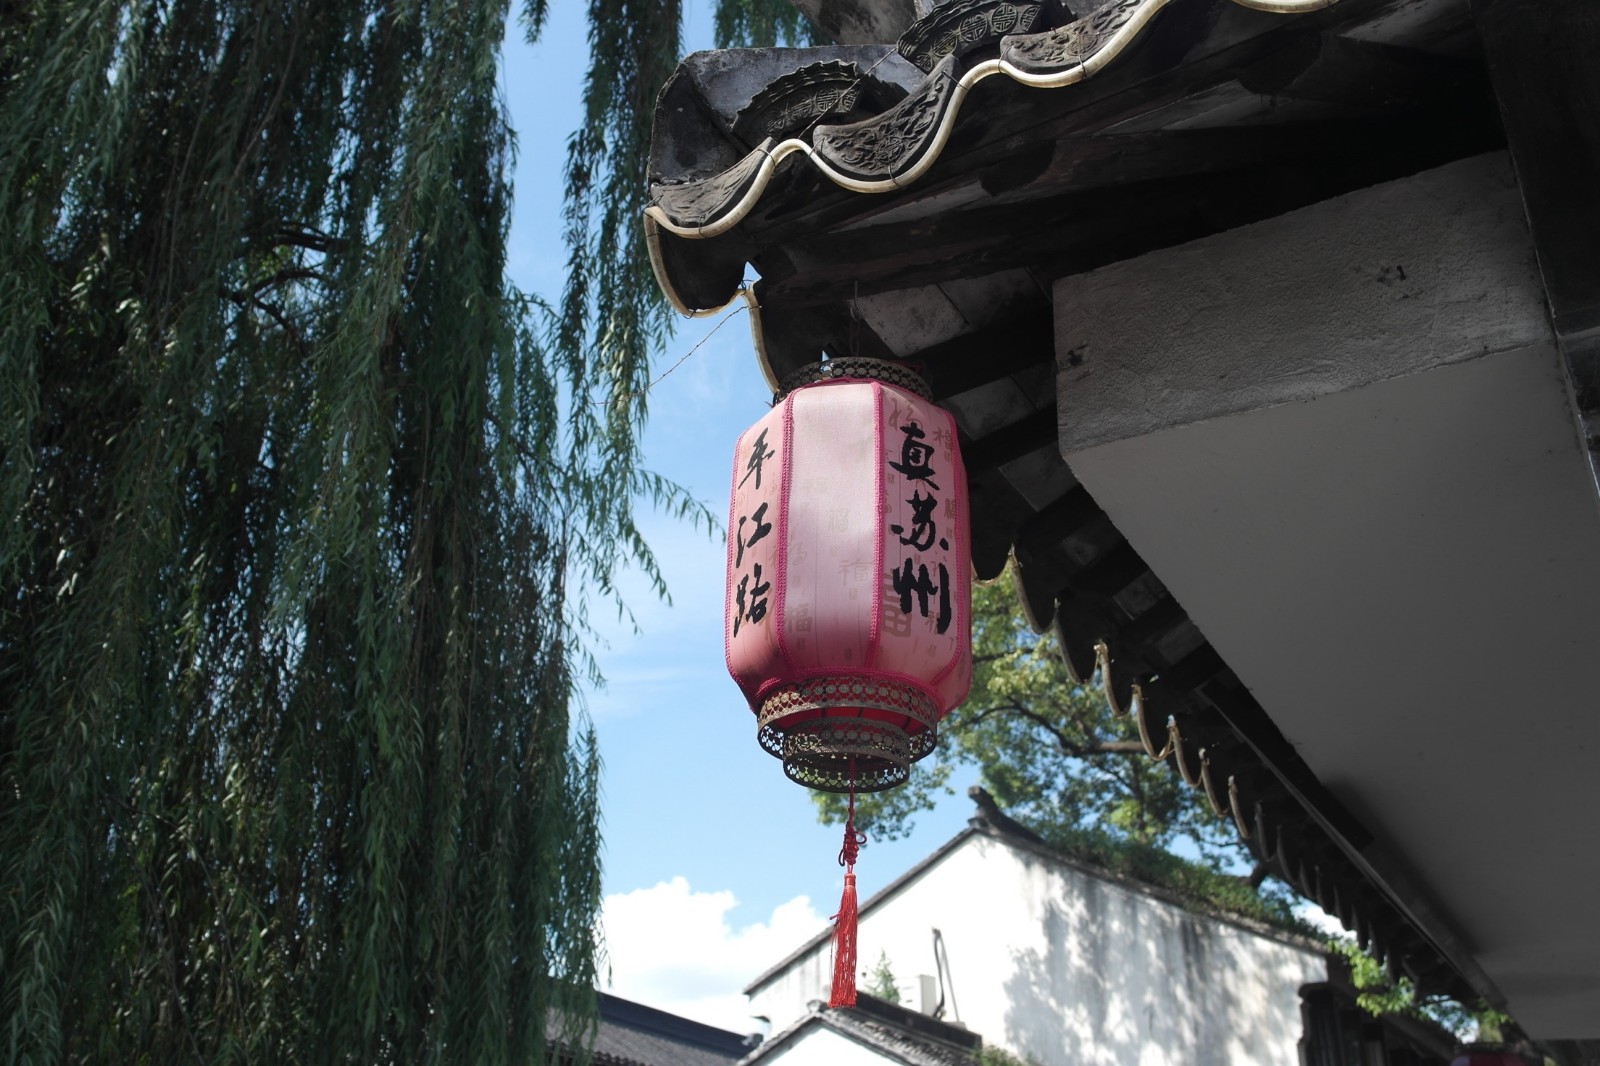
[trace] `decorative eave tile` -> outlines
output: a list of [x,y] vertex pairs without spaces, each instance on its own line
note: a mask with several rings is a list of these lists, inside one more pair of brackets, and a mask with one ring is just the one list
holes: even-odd
[[863,74],[857,62],[825,61],[802,67],[769,83],[735,117],[731,131],[749,144],[767,138],[781,140],[791,136],[800,136],[821,120],[830,117],[837,121],[851,118],[853,112],[877,113],[890,108],[904,96],[903,90],[886,85],[870,75]]
[[682,236],[706,237],[715,236],[738,222],[749,208],[744,202],[758,196],[771,163],[773,139],[769,136],[738,162],[720,173],[698,181],[651,186],[648,212],[666,223],[669,230]]
[[931,73],[937,64],[948,55],[960,57],[985,46],[997,44],[1007,34],[1027,34],[1036,30],[1043,3],[1006,0],[951,0],[917,21],[902,34],[897,43],[898,52],[926,73]]
[[1115,0],[1086,17],[1057,28],[1034,34],[1007,37],[1000,43],[1000,64],[1007,74],[1025,84],[1040,88],[1055,88],[1074,83],[1094,74],[1116,58],[1169,0]]
[[814,161],[839,184],[862,191],[875,191],[880,187],[891,188],[911,182],[932,164],[948,133],[958,86],[954,56],[946,56],[924,81],[920,88],[894,107],[880,115],[849,125],[818,126],[813,137]]

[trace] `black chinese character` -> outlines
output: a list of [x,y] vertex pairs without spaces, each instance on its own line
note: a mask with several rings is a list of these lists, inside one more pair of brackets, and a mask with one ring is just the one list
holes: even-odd
[[912,519],[913,525],[909,535],[904,535],[904,527],[898,524],[890,526],[890,531],[900,535],[900,543],[911,546],[920,551],[927,551],[932,545],[936,536],[933,510],[937,503],[937,498],[932,496],[924,497],[918,492],[914,492],[913,497],[905,502],[911,505],[913,512]]
[[[742,557],[745,549],[752,546],[770,533],[773,525],[764,521],[764,516],[769,506],[768,502],[763,502],[750,517],[740,516],[735,538],[736,550],[736,568],[742,565]],[[747,523],[753,521],[756,527],[748,539],[744,538],[744,528]]]
[[761,474],[763,463],[775,455],[775,451],[768,447],[766,441],[767,429],[764,428],[753,443],[752,451],[748,459],[746,472],[738,487],[742,488],[744,484],[753,474],[755,478],[755,486],[758,490],[761,486]]
[[927,436],[918,423],[913,422],[899,428],[905,435],[905,439],[902,443],[900,462],[890,462],[890,466],[899,471],[910,480],[927,482],[932,489],[940,489],[939,485],[931,480],[935,472],[929,463],[934,453],[934,449],[923,442]]
[[907,615],[911,614],[913,593],[916,597],[918,613],[925,619],[929,614],[929,598],[935,594],[939,597],[936,621],[936,631],[942,635],[948,628],[951,620],[951,609],[947,566],[941,562],[938,566],[939,582],[933,583],[927,564],[916,565],[911,558],[907,558],[900,569],[891,572],[894,589],[900,598],[900,610]]
[[733,622],[733,634],[737,636],[741,622],[760,623],[766,615],[768,603],[767,595],[770,591],[771,583],[761,581],[762,566],[758,563],[753,566],[753,574],[742,577],[736,589],[736,610]]

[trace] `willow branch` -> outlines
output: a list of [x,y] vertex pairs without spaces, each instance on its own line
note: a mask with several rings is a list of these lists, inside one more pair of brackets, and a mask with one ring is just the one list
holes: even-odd
[[262,299],[253,294],[230,289],[225,291],[225,295],[237,305],[254,307],[270,316],[290,338],[304,358],[310,358],[310,351],[298,329],[281,308]]
[[318,271],[307,268],[284,268],[253,284],[249,290],[250,296],[256,296],[265,291],[289,281],[304,280],[327,281],[327,276]]
[[285,227],[274,234],[271,239],[274,247],[288,246],[302,248],[324,254],[332,251],[341,250],[346,246],[346,242],[309,227],[294,229]]

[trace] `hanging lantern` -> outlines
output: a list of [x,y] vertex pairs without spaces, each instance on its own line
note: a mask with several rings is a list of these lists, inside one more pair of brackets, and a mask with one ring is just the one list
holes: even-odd
[[952,416],[932,403],[921,380],[893,363],[845,358],[806,368],[815,379],[791,386],[768,414],[743,434],[736,449],[728,543],[725,638],[728,667],[757,717],[758,739],[793,781],[834,792],[886,790],[905,781],[910,764],[933,750],[938,720],[964,698],[971,679],[967,488]]
[[741,436],[736,449],[728,538],[724,642],[729,670],[756,716],[758,741],[798,784],[852,795],[840,863],[846,866],[845,900],[837,917],[833,1006],[854,1003],[854,859],[862,840],[853,827],[854,793],[887,789],[906,781],[910,764],[934,750],[938,721],[965,697],[970,683],[970,575],[966,481],[953,416],[932,403],[922,380],[894,363],[851,358],[817,364],[786,384],[772,410]]

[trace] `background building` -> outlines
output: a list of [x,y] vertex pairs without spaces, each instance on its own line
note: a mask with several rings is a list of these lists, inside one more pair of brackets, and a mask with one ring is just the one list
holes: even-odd
[[[1451,1041],[1439,1030],[1359,1017],[1342,970],[1314,936],[1204,906],[1167,889],[1116,874],[1049,848],[1014,824],[981,815],[966,829],[860,907],[859,940],[865,969],[884,952],[909,1007],[967,1027],[987,1046],[1002,1048],[1040,1066],[1160,1063],[1231,1066],[1295,1063],[1304,1039],[1336,1056],[1339,1042],[1375,1044],[1367,1066],[1445,1060]],[[779,1041],[863,1044],[867,1037],[840,1029],[818,1005],[828,999],[833,967],[831,937],[825,930],[747,986],[752,1013],[771,1019]],[[941,1047],[953,1038],[940,1031],[920,1034]],[[879,1027],[895,1022],[875,1015]]]

